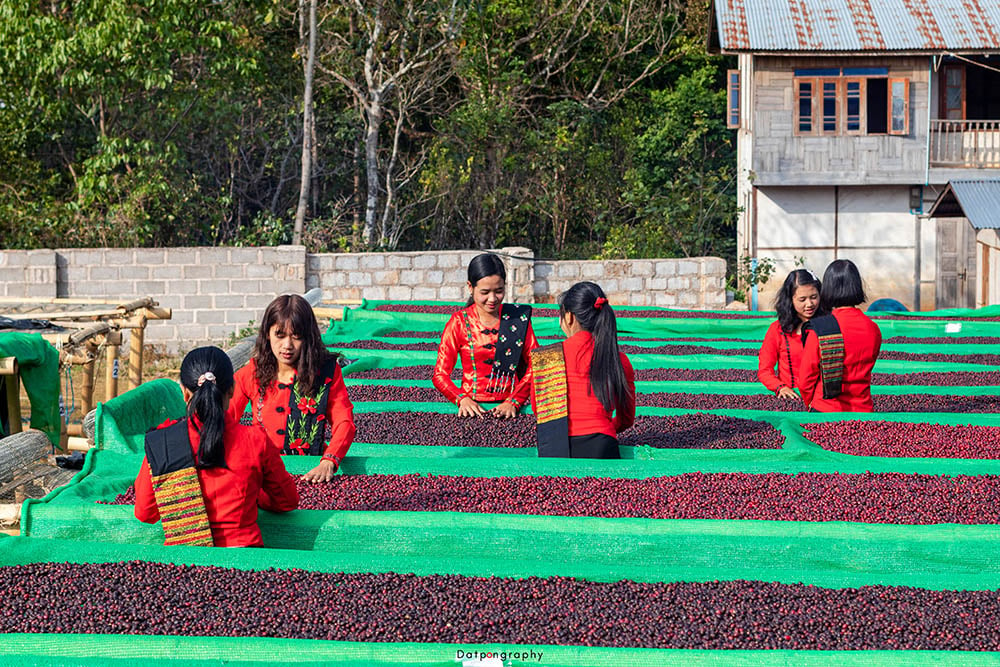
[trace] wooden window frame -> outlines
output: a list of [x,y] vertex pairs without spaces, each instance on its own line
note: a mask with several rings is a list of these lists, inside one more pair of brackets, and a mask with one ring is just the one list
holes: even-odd
[[[810,77],[796,77],[793,84],[795,112],[793,129],[793,133],[798,136],[811,136],[816,134],[816,129],[817,119],[815,99],[818,79]],[[810,130],[801,130],[801,121],[800,106],[802,98],[801,89],[802,84],[807,84],[811,87],[809,95],[810,105],[810,114],[809,118],[810,126]]]
[[939,99],[938,118],[948,120],[947,94],[948,84],[948,72],[958,70],[961,74],[961,111],[960,109],[961,118],[951,120],[966,120],[967,114],[966,69],[964,65],[952,64],[947,64],[942,66],[939,75]]
[[740,70],[729,69],[726,74],[727,88],[727,107],[726,112],[727,128],[732,129],[738,129],[741,125],[741,105],[740,101],[741,89],[741,77]]
[[[843,110],[843,134],[853,136],[861,136],[866,134],[867,122],[867,79],[870,77],[848,77],[844,79],[843,92],[844,97]],[[858,130],[852,130],[848,128],[851,121],[849,114],[849,105],[850,97],[848,89],[850,84],[858,83]]]
[[[794,109],[793,132],[794,136],[908,136],[910,132],[910,80],[906,77],[878,76],[843,76],[837,77],[824,76],[820,77],[793,77]],[[869,79],[886,79],[887,92],[886,111],[887,131],[883,134],[869,134],[867,130],[867,103],[868,83]],[[856,130],[848,130],[848,96],[847,89],[850,82],[859,84],[858,101],[858,126]],[[903,126],[899,129],[893,129],[893,84],[903,84]],[[824,103],[827,99],[825,87],[831,83],[835,84],[835,95],[834,130],[826,130],[825,126],[828,118],[825,114]],[[802,98],[801,87],[804,83],[811,86],[810,101],[810,130],[801,130],[802,116],[800,112]]]

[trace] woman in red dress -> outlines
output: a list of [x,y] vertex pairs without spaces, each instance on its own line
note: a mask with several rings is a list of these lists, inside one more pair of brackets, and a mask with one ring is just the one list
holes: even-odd
[[248,402],[251,407],[251,424],[263,430],[272,446],[281,453],[320,456],[320,463],[302,477],[305,482],[327,482],[332,480],[352,442],[356,431],[353,419],[353,409],[336,356],[327,353],[311,306],[299,295],[282,295],[271,302],[265,311],[251,361],[236,373],[235,391],[230,404],[230,413],[234,419],[242,419]]
[[[434,385],[446,399],[458,406],[458,415],[464,417],[483,416],[488,413],[481,403],[499,403],[489,412],[503,418],[513,418],[529,399],[531,379],[529,360],[531,351],[538,346],[531,324],[531,307],[504,303],[506,272],[502,261],[494,254],[480,254],[471,261],[468,270],[469,304],[451,316],[443,331],[432,379]],[[460,359],[463,375],[460,388],[451,381],[452,370]]]
[[774,305],[779,318],[768,328],[759,353],[758,379],[770,390],[782,399],[801,400],[794,390],[797,386],[798,374],[802,353],[802,342],[801,333],[803,325],[818,314],[821,283],[816,275],[809,270],[797,269],[789,273],[777,295]]
[[800,386],[803,399],[812,412],[873,412],[870,388],[872,371],[879,353],[882,339],[878,325],[856,307],[867,300],[859,272],[854,263],[847,259],[834,261],[825,271],[821,292],[820,307],[832,314],[826,316],[813,318],[808,327],[800,370]]
[[538,425],[538,456],[609,459],[620,459],[617,434],[633,425],[635,414],[635,390],[633,369],[626,355],[619,350],[615,315],[602,289],[593,282],[582,282],[574,285],[560,297],[560,325],[567,338],[564,342],[539,348],[532,353],[533,380],[531,398]]
[[257,523],[258,507],[274,512],[288,512],[298,507],[299,498],[294,481],[287,472],[279,455],[258,429],[240,425],[225,410],[234,386],[233,368],[228,356],[218,347],[202,347],[191,351],[182,362],[180,379],[189,415],[180,421],[170,421],[147,434],[145,444],[146,455],[135,483],[135,517],[146,523],[163,522],[166,544],[239,547],[263,545]]

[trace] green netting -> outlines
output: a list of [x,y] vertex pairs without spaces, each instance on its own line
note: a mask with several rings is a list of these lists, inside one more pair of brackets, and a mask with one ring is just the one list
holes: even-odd
[[0,649],[4,654],[4,664],[14,667],[62,665],[128,667],[183,664],[198,667],[213,665],[271,665],[277,661],[302,667],[320,666],[451,667],[464,664],[458,652],[504,652],[508,654],[534,652],[541,658],[511,659],[502,663],[506,667],[580,667],[588,665],[607,667],[659,667],[666,665],[709,667],[774,667],[803,666],[866,667],[870,665],[910,667],[915,664],[952,665],[1000,665],[1000,654],[984,652],[907,651],[731,651],[624,649],[589,647],[487,644],[366,643],[260,638],[218,638],[99,635],[42,635],[22,634],[0,636]]
[[[98,446],[71,485],[25,507],[21,531],[50,539],[0,540],[0,564],[41,561],[98,562],[136,558],[248,568],[291,567],[327,571],[387,571],[509,576],[574,576],[596,580],[683,581],[750,579],[838,587],[877,584],[931,588],[995,590],[1000,587],[1000,564],[993,555],[1000,544],[1000,526],[904,526],[834,522],[690,521],[419,512],[339,512],[301,511],[280,515],[261,512],[260,523],[267,548],[231,550],[161,547],[162,529],[135,521],[131,507],[95,504],[125,490],[139,469],[142,434],[165,418],[179,416],[184,408],[175,384],[164,381],[124,395],[102,407],[98,417]],[[668,450],[645,447],[624,448],[625,461],[538,459],[533,449],[413,446],[355,443],[342,466],[344,474],[438,474],[497,477],[526,475],[644,477],[695,472],[899,472],[958,475],[1000,474],[1000,461],[854,457],[825,451],[807,439],[800,424],[844,419],[847,415],[720,410],[710,412],[770,422],[786,436],[781,450]],[[455,664],[455,645],[379,644],[250,639],[138,638],[75,637],[70,645],[28,635],[0,637],[0,653],[17,655],[27,665],[64,655],[111,664],[108,660],[176,663],[173,656],[196,647],[237,663],[259,661],[259,653],[294,652],[293,662],[336,664]],[[548,647],[544,664],[810,664],[909,664],[915,657],[968,664],[969,653],[662,651]],[[447,316],[355,310],[328,335],[364,337],[394,330],[439,331]],[[770,321],[690,319],[622,318],[618,322],[649,338],[675,327],[697,336],[759,335]],[[635,367],[757,368],[754,356],[630,354]],[[348,353],[358,360],[346,371],[434,363],[434,351],[359,350]],[[853,419],[1000,425],[1000,415],[910,414],[849,415]],[[764,393],[755,384],[641,383],[640,392],[661,390],[709,393]],[[994,370],[991,366],[887,361],[876,368],[883,372]],[[396,410],[451,412],[454,407],[443,403],[364,403],[356,405],[357,413]],[[944,322],[891,320],[889,328],[911,326],[909,335],[944,335]],[[969,388],[878,388],[885,393],[961,393]],[[963,322],[962,335],[994,335],[996,323]],[[310,470],[316,459],[288,456],[285,464],[293,474]],[[641,408],[642,415],[686,415],[688,410]],[[974,659],[995,663],[997,655],[972,654]],[[993,395],[993,387],[973,392]]]
[[[404,337],[386,336],[385,327],[356,327],[342,333],[328,331],[324,336],[324,342],[329,346],[348,355],[359,348],[349,347],[356,341],[372,341],[395,346],[424,343],[436,345],[440,340],[440,335],[429,337]],[[940,344],[910,343],[890,343],[882,345],[882,351],[895,351],[916,354],[942,354],[955,355],[994,354],[996,349],[996,345],[979,343],[952,343],[944,347]],[[683,356],[683,347],[701,347],[722,350],[743,350],[745,354],[755,356],[760,347],[760,340],[724,341],[699,340],[694,342],[651,340],[630,340],[620,342],[624,345],[651,349],[667,345],[680,347],[680,351],[677,356]],[[549,338],[535,332],[540,338],[540,345],[563,340],[565,336],[554,334]]]
[[[746,369],[755,370],[759,367],[756,355],[720,355],[702,354],[680,355],[656,354],[633,354],[627,355],[632,366],[636,369],[679,368],[704,369]],[[434,350],[366,349],[342,350],[347,358],[355,361],[344,368],[345,375],[365,370],[411,366],[434,366],[438,355]],[[963,371],[987,372],[997,370],[996,366],[981,364],[900,360],[886,360],[877,360],[874,370],[880,373],[948,372]]]
[[[639,335],[651,338],[669,336],[721,337],[751,336],[761,339],[773,319],[773,313],[760,313],[762,317],[748,317],[736,319],[721,319],[712,316],[724,311],[690,311],[702,316],[677,318],[661,317],[622,317],[617,319],[619,334]],[[979,318],[1000,316],[1000,305],[977,309],[956,309],[916,313],[899,317],[879,316],[875,318],[884,338],[895,336],[925,337],[934,336],[996,336],[997,322],[971,320],[955,322],[932,318],[964,317]],[[353,326],[363,323],[379,323],[394,330],[440,331],[450,315],[373,310],[376,306],[400,302],[373,301],[364,303],[361,308],[347,309],[343,324]],[[539,328],[545,320],[555,319],[540,317],[532,321],[539,336],[550,334],[540,332]],[[409,305],[465,305],[436,302],[404,302]],[[619,307],[615,310],[668,310],[654,307]],[[543,310],[554,309],[554,305],[533,305],[532,309]]]
[[15,332],[1,332],[0,337],[0,357],[13,357],[17,359],[21,378],[30,403],[31,411],[30,420],[32,428],[45,432],[53,445],[58,445],[60,440],[60,419],[59,402],[60,388],[59,365],[59,353],[41,335]]

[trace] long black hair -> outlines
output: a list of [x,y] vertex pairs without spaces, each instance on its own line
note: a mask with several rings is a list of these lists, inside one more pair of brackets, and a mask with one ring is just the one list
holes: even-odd
[[859,305],[867,300],[859,270],[851,260],[845,259],[837,259],[826,268],[823,279],[823,285],[820,295],[820,306],[827,311],[831,311],[835,308]]
[[[506,282],[506,270],[502,261],[497,255],[490,253],[483,253],[473,258],[468,265],[467,276],[468,282],[474,289],[480,279],[496,275]],[[474,301],[471,293],[466,305],[471,305]]]
[[[774,306],[778,316],[779,326],[784,333],[794,333],[801,323],[799,316],[794,307],[793,300],[797,288],[801,286],[814,286],[820,293],[822,284],[818,277],[810,271],[803,269],[796,269],[789,273],[774,300]],[[818,308],[816,315],[820,314]]]
[[568,311],[573,314],[582,328],[594,337],[594,349],[590,371],[590,382],[595,395],[608,412],[626,405],[632,400],[628,388],[623,366],[620,358],[615,315],[602,289],[594,282],[581,282],[575,284],[559,297],[560,317]]
[[321,369],[326,360],[332,356],[325,348],[312,307],[303,297],[295,294],[287,294],[275,298],[265,310],[255,345],[254,356],[256,364],[255,375],[259,387],[265,390],[277,379],[278,363],[271,349],[269,336],[271,328],[276,325],[288,335],[295,335],[300,338],[302,345],[296,369],[297,380],[307,393],[314,393],[323,381],[321,377]]
[[180,383],[193,394],[188,404],[188,416],[195,424],[200,437],[198,456],[198,468],[226,467],[223,437],[225,412],[227,408],[226,399],[234,385],[234,373],[231,359],[218,347],[208,346],[194,349],[185,356],[180,369]]

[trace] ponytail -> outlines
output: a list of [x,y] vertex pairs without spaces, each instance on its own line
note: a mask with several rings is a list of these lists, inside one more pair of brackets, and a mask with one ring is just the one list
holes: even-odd
[[229,357],[218,347],[201,347],[193,350],[186,355],[181,365],[180,378],[181,384],[193,394],[188,404],[188,416],[194,423],[199,434],[198,468],[226,467],[224,442],[223,438],[226,408],[224,400],[234,385],[233,367]]
[[593,335],[594,347],[590,370],[590,383],[595,395],[607,411],[619,409],[630,403],[632,399],[629,392],[618,344],[616,318],[603,290],[594,282],[579,282],[559,297],[560,315],[570,312],[575,316],[581,327]]

